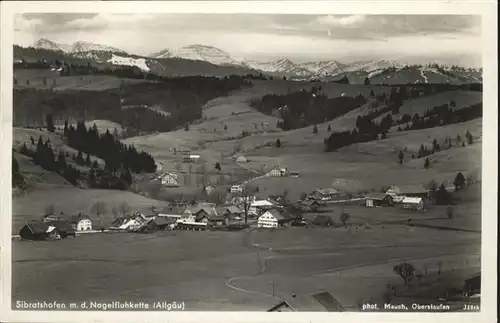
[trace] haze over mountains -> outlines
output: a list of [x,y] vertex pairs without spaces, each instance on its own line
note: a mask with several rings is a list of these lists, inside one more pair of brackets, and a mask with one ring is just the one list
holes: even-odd
[[[429,79],[452,83],[469,82],[478,82],[482,80],[480,71],[472,69],[466,69],[455,66],[446,66],[442,67],[409,65],[401,62],[386,60],[372,60],[356,62],[347,64],[332,60],[296,63],[285,57],[268,62],[234,58],[228,53],[216,47],[198,44],[189,45],[174,49],[168,48],[145,56],[135,55],[115,47],[83,41],[78,41],[72,44],[60,44],[43,38],[34,43],[33,48],[52,51],[75,58],[91,60],[101,63],[109,63],[115,65],[122,65],[135,66],[146,72],[154,72],[172,69],[172,62],[179,59],[193,61],[204,62],[228,71],[235,69],[238,73],[251,72],[259,72],[267,75],[303,79],[319,78],[324,79],[346,76],[354,79],[353,83],[361,83],[365,77],[371,78],[385,76],[377,82],[390,82],[398,79],[402,82],[429,82]],[[159,66],[163,62],[169,62],[168,66]],[[401,70],[406,76],[401,77]],[[391,73],[398,73],[395,75],[388,75]]]

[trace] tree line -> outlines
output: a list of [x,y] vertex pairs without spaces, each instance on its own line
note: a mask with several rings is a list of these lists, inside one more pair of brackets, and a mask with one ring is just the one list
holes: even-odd
[[321,87],[312,87],[309,91],[303,90],[282,95],[272,94],[265,95],[259,100],[253,100],[250,104],[250,106],[267,115],[276,114],[282,119],[277,124],[278,127],[284,130],[296,129],[323,122],[327,120],[332,120],[352,110],[357,108],[366,102],[366,98],[361,95],[354,97],[343,97],[329,98],[321,92]]
[[40,136],[37,142],[31,137],[31,144],[36,146],[34,150],[29,150],[24,142],[20,149],[20,153],[32,158],[33,162],[44,169],[59,174],[69,182],[76,186],[82,175],[80,171],[72,165],[67,162],[65,158],[70,156],[61,151],[56,157],[49,140],[44,142],[42,137]]
[[150,173],[155,172],[156,168],[155,162],[152,156],[145,152],[138,152],[132,145],[128,146],[122,143],[107,130],[104,134],[99,134],[95,124],[88,129],[82,120],[77,123],[76,128],[66,122],[64,126],[64,135],[67,140],[68,146],[85,153],[97,156],[105,161],[105,168],[113,172],[123,169],[129,170],[135,173],[139,173],[143,172]]
[[400,131],[404,131],[424,129],[469,121],[482,117],[482,110],[483,112],[482,102],[464,108],[456,110],[453,109],[454,103],[436,106],[426,111],[422,117],[417,112],[412,116],[405,114],[395,123],[401,125],[406,123],[405,127],[399,126],[397,130]]
[[[44,143],[41,135],[36,142],[34,138],[30,138],[32,146],[36,149],[29,149],[24,142],[20,149],[20,153],[32,158],[33,162],[37,165],[48,171],[55,172],[64,178],[70,183],[75,186],[105,189],[114,189],[127,190],[130,186],[132,182],[132,176],[129,169],[122,166],[118,170],[113,170],[108,167],[101,168],[96,159],[92,161],[88,153],[85,158],[80,150],[77,154],[70,155],[68,152],[60,151],[56,155],[48,138]],[[89,167],[89,171],[85,172],[84,168],[78,168],[73,165]]]

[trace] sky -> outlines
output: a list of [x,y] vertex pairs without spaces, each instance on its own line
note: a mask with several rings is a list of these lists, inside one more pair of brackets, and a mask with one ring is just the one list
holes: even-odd
[[217,47],[229,53],[233,58],[268,61],[286,57],[297,63],[321,60],[335,60],[346,63],[362,60],[396,60],[407,63],[425,64],[431,61],[440,63],[476,67],[481,66],[481,17],[470,15],[309,15],[245,14],[169,14],[51,13],[26,13],[15,16],[14,43],[24,46],[32,45],[37,39],[44,38],[60,43],[70,44],[78,40],[113,46],[133,54],[146,55],[168,48],[175,48],[192,44],[199,44]]

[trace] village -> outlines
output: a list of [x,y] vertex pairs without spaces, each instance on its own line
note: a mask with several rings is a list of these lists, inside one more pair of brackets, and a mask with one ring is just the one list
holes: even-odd
[[[284,195],[263,196],[247,183],[240,185],[231,185],[227,187],[226,201],[220,204],[199,200],[170,200],[168,206],[159,208],[152,206],[148,212],[136,210],[122,210],[121,214],[116,214],[111,224],[106,227],[96,222],[90,215],[81,213],[68,215],[49,209],[39,220],[29,221],[19,231],[20,240],[57,240],[82,234],[103,233],[152,233],[165,230],[190,230],[194,231],[209,230],[232,231],[236,230],[271,229],[286,227],[333,226],[342,226],[349,230],[353,227],[349,222],[350,214],[342,211],[335,219],[331,206],[345,206],[364,208],[392,208],[392,212],[401,213],[401,219],[405,220],[415,212],[425,212],[432,203],[432,191],[420,185],[392,186],[383,192],[370,192],[364,196],[353,196],[342,192],[334,188],[319,188],[295,201],[291,201]],[[169,186],[175,185],[176,175],[162,171],[160,166],[158,175],[155,180]],[[290,172],[285,168],[277,166],[264,176],[301,176],[297,173]],[[99,204],[93,206],[99,208]]]

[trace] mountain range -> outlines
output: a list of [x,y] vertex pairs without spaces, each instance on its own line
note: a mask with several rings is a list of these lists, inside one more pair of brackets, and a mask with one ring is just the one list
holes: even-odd
[[33,48],[57,53],[62,56],[116,65],[123,65],[136,66],[144,71],[153,73],[187,75],[200,73],[215,74],[243,74],[256,72],[272,76],[287,77],[291,79],[315,79],[328,80],[347,76],[352,83],[363,83],[366,76],[377,83],[410,82],[449,82],[453,83],[476,82],[482,81],[481,71],[477,70],[433,65],[421,66],[411,65],[399,62],[386,60],[375,60],[363,61],[346,64],[333,60],[296,63],[285,57],[273,61],[267,62],[233,58],[230,54],[216,47],[197,44],[190,45],[174,49],[169,48],[144,56],[131,54],[121,49],[110,46],[83,41],[78,41],[72,44],[61,44],[42,38],[33,44]]

